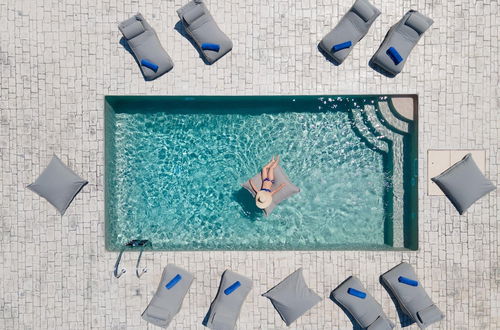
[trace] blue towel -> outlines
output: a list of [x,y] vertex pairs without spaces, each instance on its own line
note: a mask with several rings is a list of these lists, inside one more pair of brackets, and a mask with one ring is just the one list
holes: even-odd
[[347,292],[352,295],[362,299],[366,298],[366,293],[363,292],[352,288],[349,288]]
[[418,281],[413,280],[402,276],[401,275],[398,279],[399,282],[402,283],[407,284],[405,285],[416,286],[414,287],[418,286]]
[[392,59],[395,65],[397,65],[403,61],[403,59],[396,49],[394,47],[390,47],[386,52],[388,56]]
[[352,42],[350,41],[348,41],[346,42],[334,45],[332,48],[332,51],[335,52],[339,51],[340,50],[348,48],[352,46]]
[[154,71],[156,73],[159,67],[159,66],[152,62],[144,59],[141,60],[141,65],[146,67]]
[[241,286],[241,283],[238,281],[237,281],[230,286],[224,290],[224,293],[227,295],[231,294],[233,292],[239,287]]
[[210,50],[218,52],[220,50],[220,46],[218,44],[208,43],[203,43],[201,46],[202,50]]
[[165,287],[169,290],[177,284],[182,278],[183,277],[179,274],[177,274],[174,278],[167,283]]

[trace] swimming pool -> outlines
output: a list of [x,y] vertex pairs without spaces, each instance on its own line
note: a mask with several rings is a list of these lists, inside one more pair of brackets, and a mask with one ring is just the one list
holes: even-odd
[[[417,122],[403,117],[395,109],[392,96],[328,96],[105,96],[105,152],[106,248],[115,251],[132,239],[149,239],[154,250],[321,250],[344,249],[418,249],[417,186]],[[256,173],[275,154],[282,156],[281,164],[291,180],[302,189],[300,193],[281,203],[268,218],[255,205],[250,194],[239,185]]]

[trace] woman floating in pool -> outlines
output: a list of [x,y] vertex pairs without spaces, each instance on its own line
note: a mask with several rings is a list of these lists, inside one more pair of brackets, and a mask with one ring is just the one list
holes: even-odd
[[279,160],[279,156],[277,156],[275,160],[274,155],[272,160],[266,165],[262,168],[261,174],[262,180],[262,185],[259,191],[250,179],[250,184],[256,195],[255,199],[257,207],[261,209],[264,209],[270,206],[272,202],[273,195],[282,189],[285,185],[285,183],[281,184],[278,188],[273,191],[271,188],[274,183],[274,169],[278,166]]

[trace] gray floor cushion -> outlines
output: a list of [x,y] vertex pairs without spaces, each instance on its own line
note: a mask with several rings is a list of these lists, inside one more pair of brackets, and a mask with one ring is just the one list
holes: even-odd
[[48,165],[36,180],[35,182],[27,186],[27,188],[44,198],[58,210],[61,215],[63,215],[73,200],[80,191],[88,182],[80,177],[62,162],[55,154]]
[[304,280],[302,268],[299,268],[283,280],[277,285],[262,295],[263,296],[268,298],[287,326],[291,324],[322,300],[322,298],[310,289],[309,289]]
[[153,80],[159,77],[173,68],[173,63],[169,55],[163,48],[155,31],[147,22],[142,15],[139,13],[120,23],[118,27],[127,43],[133,53],[143,75],[146,81]]
[[444,318],[443,314],[439,309],[432,301],[418,280],[414,270],[409,264],[403,262],[390,270],[381,276],[381,280],[384,286],[397,301],[402,308],[405,314],[412,318],[417,324],[422,329],[427,327],[433,323],[437,322]]
[[431,179],[434,182],[438,185],[460,214],[462,214],[473,204],[478,200],[497,188],[483,175],[473,159],[471,154],[469,153],[461,160],[439,175]]
[[358,278],[351,276],[332,291],[331,296],[332,300],[338,304],[352,316],[361,327],[371,330],[389,330],[394,328],[394,323],[388,319],[381,306],[366,290]]
[[168,264],[164,269],[162,275],[159,285],[155,294],[147,307],[142,314],[142,318],[148,322],[163,328],[167,328],[173,318],[180,310],[184,299],[192,283],[194,276],[185,270],[172,264]]
[[433,20],[414,10],[410,10],[405,14],[401,20],[391,27],[381,45],[371,59],[369,64],[373,68],[389,77],[393,77],[400,73],[406,62],[409,55],[424,33],[433,23]]
[[204,3],[200,0],[193,0],[188,3],[177,11],[179,17],[186,31],[196,44],[202,55],[209,64],[212,64],[229,52],[232,48],[233,45],[231,40],[221,30],[218,26]]
[[349,10],[343,17],[333,30],[328,33],[321,41],[319,46],[322,51],[338,65],[342,63],[349,54],[353,48],[367,33],[373,23],[380,14],[380,11],[367,0],[356,0],[352,7]]
[[218,292],[215,298],[212,302],[208,312],[202,324],[211,329],[222,330],[234,329],[243,304],[246,298],[251,290],[253,285],[252,280],[229,270],[226,270],[222,275],[221,281]]
[[[287,184],[280,191],[273,195],[273,200],[270,206],[264,209],[265,215],[270,215],[276,206],[283,201],[287,199],[301,190],[291,182],[280,165],[279,165],[274,169],[275,182],[272,187],[273,191],[283,183]],[[262,179],[260,171],[250,179],[258,189],[262,186]],[[252,188],[248,180],[241,185],[250,192],[255,199],[255,193]]]

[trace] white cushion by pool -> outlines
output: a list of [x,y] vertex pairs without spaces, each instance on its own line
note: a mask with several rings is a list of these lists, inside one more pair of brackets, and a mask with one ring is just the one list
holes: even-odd
[[288,326],[322,300],[321,297],[310,289],[305,282],[302,271],[302,268],[299,268],[274,287],[262,295],[263,296],[269,298],[271,302],[287,326]]
[[469,153],[461,160],[439,175],[431,179],[441,188],[445,194],[461,215],[473,204],[483,196],[496,189],[496,188],[481,172],[474,161],[471,154]]
[[44,198],[50,203],[63,215],[71,203],[74,198],[79,192],[88,182],[80,177],[64,164],[58,157],[54,155],[48,166],[44,170],[36,180],[35,182],[27,186],[27,188]]
[[[274,170],[275,182],[273,185],[272,190],[277,189],[282,183],[286,184],[281,190],[273,195],[273,200],[270,206],[264,209],[264,213],[268,215],[272,212],[277,205],[288,198],[297,193],[301,190],[291,182],[279,164]],[[250,192],[255,199],[255,194],[249,182],[251,180],[257,188],[262,186],[262,182],[261,173],[259,172],[249,180],[241,185]]]

